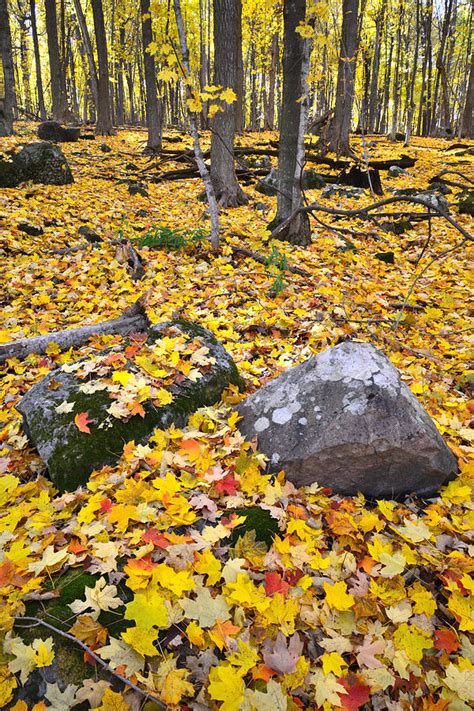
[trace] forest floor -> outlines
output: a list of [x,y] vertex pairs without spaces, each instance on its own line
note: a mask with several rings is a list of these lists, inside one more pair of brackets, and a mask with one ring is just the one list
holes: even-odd
[[[242,439],[231,407],[241,396],[231,389],[221,404],[199,410],[184,429],[156,433],[147,446],[128,442],[118,466],[94,473],[87,488],[60,496],[44,476],[38,455],[28,446],[15,405],[28,388],[55,368],[117,341],[117,337],[96,337],[86,346],[62,354],[53,343],[46,353],[0,366],[0,635],[5,639],[0,658],[0,708],[33,709],[33,679],[51,708],[137,709],[147,699],[113,676],[120,675],[172,708],[205,708],[270,710],[303,708],[467,710],[474,700],[474,648],[468,636],[474,629],[471,534],[473,530],[471,488],[473,476],[469,360],[472,353],[468,244],[443,256],[463,238],[444,218],[432,219],[430,244],[417,264],[428,235],[428,221],[415,222],[403,235],[387,233],[371,222],[317,215],[328,224],[354,231],[343,235],[358,249],[349,251],[340,234],[313,221],[314,243],[307,249],[265,242],[277,201],[246,185],[250,205],[221,212],[222,252],[215,256],[203,240],[177,251],[137,246],[146,270],[142,281],[133,281],[119,247],[107,243],[121,235],[134,239],[159,226],[188,231],[209,230],[200,181],[151,182],[160,171],[184,167],[143,156],[144,132],[124,129],[105,141],[112,150],[104,154],[100,139],[62,145],[76,181],[68,186],[25,185],[0,192],[0,343],[115,318],[147,291],[146,310],[153,323],[179,314],[212,330],[232,355],[250,392],[286,369],[349,337],[372,342],[386,353],[423,404],[459,460],[461,474],[432,500],[366,502],[362,496],[341,498],[315,486],[297,490],[283,478],[266,476],[264,460]],[[472,156],[448,149],[447,141],[414,138],[409,149],[377,137],[367,149],[371,159],[393,159],[405,153],[417,159],[406,175],[382,179],[387,197],[392,188],[427,189],[429,178],[447,167],[473,178]],[[246,507],[266,509],[277,524],[271,540],[250,528],[236,540],[231,512]],[[106,670],[78,646],[76,663],[63,656],[61,634],[44,626],[22,631],[20,618],[27,613],[76,638],[108,664]],[[88,226],[104,240],[83,250],[62,254],[49,251],[84,244],[78,228]],[[368,191],[359,200],[335,196],[323,202],[329,207],[359,207],[375,202]],[[1,148],[34,139],[33,126],[24,125]],[[130,194],[125,179],[138,177],[147,184],[148,197]],[[457,213],[455,187],[448,196],[454,218],[467,230],[473,219]],[[273,259],[266,265],[231,250],[236,245]],[[246,135],[240,144],[264,143],[277,134]],[[27,236],[17,226],[24,222],[43,228],[41,236]],[[415,285],[407,306],[398,317],[416,275],[438,255]],[[283,256],[307,275],[281,270]],[[390,205],[387,209],[422,212],[424,208]],[[393,265],[375,256],[393,251]],[[167,147],[190,147],[190,138],[184,139]],[[309,190],[306,198],[319,201],[320,190]],[[322,175],[335,170],[314,165]],[[68,655],[74,654],[74,644],[67,640]]]

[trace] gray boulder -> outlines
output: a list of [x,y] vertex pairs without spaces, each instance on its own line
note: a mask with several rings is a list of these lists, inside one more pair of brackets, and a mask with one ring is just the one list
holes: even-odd
[[[224,389],[230,384],[242,385],[235,364],[230,356],[210,332],[189,322],[179,320],[149,328],[147,342],[137,355],[126,355],[124,347],[110,349],[52,372],[28,391],[16,407],[23,417],[23,429],[47,466],[50,477],[60,491],[70,491],[87,482],[91,471],[116,462],[122,453],[124,444],[132,440],[137,443],[146,441],[155,428],[165,428],[173,423],[180,427],[186,423],[188,416],[200,407],[218,402]],[[157,361],[152,348],[162,349],[165,338],[180,339],[191,353],[197,352],[196,356],[182,355],[194,369],[189,378],[175,367],[163,365],[163,355]],[[147,387],[149,394],[142,401],[128,383],[137,383],[139,378],[142,394]],[[126,405],[135,402],[139,406],[133,415]],[[167,403],[162,390],[172,395],[172,401]],[[82,418],[75,420],[82,413],[86,413],[86,421]],[[127,373],[132,377],[127,384]],[[123,375],[114,376],[117,370]],[[163,366],[168,373],[163,375]]]
[[0,187],[17,187],[21,182],[30,181],[37,183],[59,185],[65,185],[73,182],[73,177],[66,158],[59,147],[47,142],[36,142],[24,146],[20,151],[1,155],[0,160]]
[[401,379],[399,372],[383,354],[369,343],[345,342],[321,353],[284,373],[244,400],[237,409],[243,418],[239,425],[240,430],[248,439],[257,436],[259,450],[268,456],[271,471],[284,470],[288,479],[298,486],[310,485],[315,482],[345,496],[361,492],[372,498],[392,498],[413,492],[426,496],[434,494],[456,469],[456,460],[439,434],[431,418]]

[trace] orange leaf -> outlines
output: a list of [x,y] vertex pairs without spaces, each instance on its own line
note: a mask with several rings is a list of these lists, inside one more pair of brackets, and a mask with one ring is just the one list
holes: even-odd
[[271,677],[276,675],[276,672],[275,672],[264,664],[260,664],[252,670],[252,677],[254,681],[258,680],[262,680],[268,682]]
[[83,412],[76,415],[74,419],[74,423],[79,430],[84,433],[90,434],[90,429],[87,425],[93,421],[88,419],[88,412]]
[[449,629],[441,629],[435,631],[436,640],[433,645],[436,649],[445,651],[449,653],[453,652],[460,648],[460,644],[454,631]]

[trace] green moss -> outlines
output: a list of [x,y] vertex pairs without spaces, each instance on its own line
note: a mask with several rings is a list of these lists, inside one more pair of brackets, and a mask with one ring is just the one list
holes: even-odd
[[269,511],[259,507],[237,508],[235,513],[240,516],[246,516],[246,522],[234,529],[229,540],[230,545],[234,546],[240,537],[251,530],[255,531],[256,540],[263,542],[269,547],[272,545],[273,538],[279,531],[278,521],[272,517]]

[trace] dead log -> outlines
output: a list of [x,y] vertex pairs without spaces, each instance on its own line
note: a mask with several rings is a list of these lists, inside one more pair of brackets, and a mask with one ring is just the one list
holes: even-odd
[[91,325],[49,333],[40,336],[13,341],[0,345],[0,364],[9,359],[15,358],[22,360],[32,353],[44,354],[51,342],[57,343],[62,352],[72,347],[77,347],[87,342],[92,336],[99,335],[117,334],[125,336],[132,333],[145,331],[150,324],[143,305],[145,295],[141,296],[132,307],[128,309],[118,318]]

